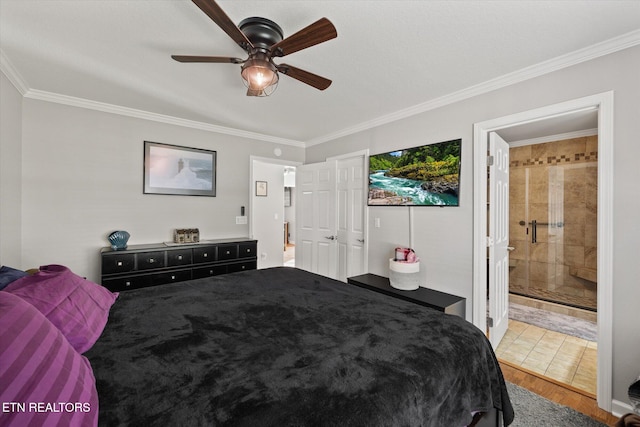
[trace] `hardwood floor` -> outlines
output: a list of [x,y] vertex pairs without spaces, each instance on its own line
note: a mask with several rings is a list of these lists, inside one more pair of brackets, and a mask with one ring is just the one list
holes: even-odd
[[618,418],[607,412],[599,408],[595,399],[574,388],[561,385],[560,384],[538,376],[532,372],[520,367],[512,365],[500,359],[500,365],[504,375],[505,380],[527,389],[552,401],[572,408],[609,426],[614,425]]

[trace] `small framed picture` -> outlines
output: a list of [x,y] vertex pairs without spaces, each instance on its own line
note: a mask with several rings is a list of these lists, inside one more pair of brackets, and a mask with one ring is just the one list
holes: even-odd
[[256,181],[256,186],[255,193],[256,191],[256,196],[267,196],[267,181]]

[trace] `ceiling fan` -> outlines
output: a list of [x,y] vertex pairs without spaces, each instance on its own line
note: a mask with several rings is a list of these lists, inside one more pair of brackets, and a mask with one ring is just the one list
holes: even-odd
[[190,63],[223,63],[242,64],[241,74],[247,88],[247,96],[267,96],[274,92],[279,81],[278,72],[286,75],[318,89],[323,90],[330,86],[331,80],[287,64],[274,64],[273,57],[282,57],[306,48],[316,45],[337,37],[337,32],[333,24],[327,18],[322,18],[290,36],[283,39],[283,31],[276,23],[265,18],[255,17],[245,18],[237,27],[214,0],[191,0],[206,14],[244,50],[248,53],[248,59],[229,57],[172,55],[173,59],[179,62]]

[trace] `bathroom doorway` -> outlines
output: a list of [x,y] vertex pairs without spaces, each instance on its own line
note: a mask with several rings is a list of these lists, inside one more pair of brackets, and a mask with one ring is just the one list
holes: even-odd
[[[564,124],[573,131],[559,135],[546,135],[522,141],[510,141],[509,189],[509,244],[512,249],[509,253],[509,327],[496,352],[500,359],[544,377],[572,387],[592,397],[596,396],[597,374],[597,198],[598,157],[597,113],[593,111],[578,115]],[[554,132],[551,122],[550,130],[543,133]],[[512,134],[518,134],[517,129],[512,129]]]
[[487,227],[490,209],[487,208],[487,189],[490,182],[487,172],[488,159],[487,154],[489,134],[493,132],[503,132],[520,125],[542,123],[554,119],[562,121],[562,117],[569,117],[582,112],[595,111],[597,115],[598,152],[597,259],[597,339],[597,400],[600,408],[610,411],[612,404],[612,301],[612,228],[613,210],[612,206],[613,176],[613,92],[607,92],[494,119],[474,124],[474,280],[473,323],[482,330],[488,330],[490,339],[495,348],[499,343],[492,340],[490,317],[493,313],[487,311],[487,292],[491,300],[494,284],[487,282],[487,248],[493,240]]

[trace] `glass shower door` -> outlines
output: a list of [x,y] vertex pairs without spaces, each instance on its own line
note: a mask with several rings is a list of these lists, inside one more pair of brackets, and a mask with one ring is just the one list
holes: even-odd
[[[510,153],[517,159],[511,163],[510,174],[510,242],[515,249],[510,255],[510,292],[516,294],[570,306],[595,310],[597,301],[597,261],[595,256],[597,252],[597,162],[586,160],[584,153],[570,156],[556,154],[560,149],[575,148],[575,144],[563,144],[559,142],[512,148]],[[535,156],[542,151],[546,152],[547,157]]]

